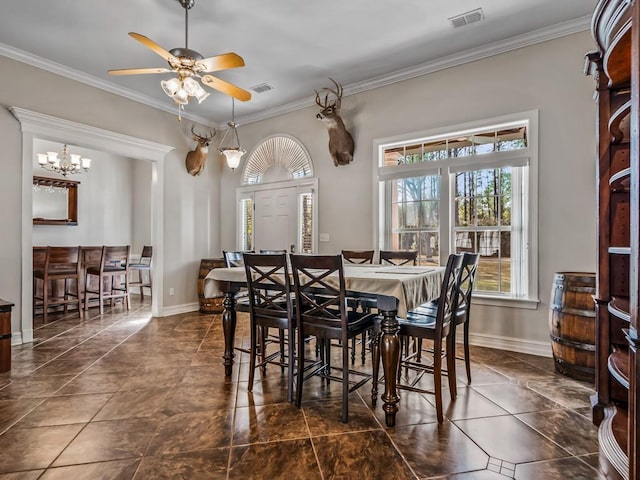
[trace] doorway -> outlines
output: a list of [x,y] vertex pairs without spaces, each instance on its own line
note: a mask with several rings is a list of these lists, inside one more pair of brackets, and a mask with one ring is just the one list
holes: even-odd
[[[154,246],[154,261],[153,282],[156,292],[163,292],[163,214],[164,158],[174,147],[153,142],[147,140],[129,136],[12,106],[9,111],[20,121],[22,134],[22,266],[21,301],[15,310],[21,321],[19,331],[13,332],[13,343],[27,343],[33,341],[32,310],[32,273],[33,269],[32,248],[33,225],[32,216],[32,193],[33,159],[35,155],[34,143],[36,139],[80,145],[84,147],[133,159],[150,161],[152,166],[151,203],[151,240]],[[161,295],[157,294],[152,296],[152,315],[161,316]]]
[[236,249],[245,251],[250,250],[285,250],[295,253],[317,253],[317,228],[318,180],[313,178],[242,187],[237,189],[237,223],[238,227]]
[[284,249],[288,251],[298,251],[297,192],[296,186],[256,192],[254,196],[255,216],[254,244],[256,251],[265,250],[277,250]]

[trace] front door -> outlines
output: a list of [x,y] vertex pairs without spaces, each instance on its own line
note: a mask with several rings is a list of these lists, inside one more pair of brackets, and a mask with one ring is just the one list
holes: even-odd
[[254,243],[256,252],[263,250],[285,250],[290,251],[292,246],[297,250],[298,225],[297,216],[298,212],[297,203],[297,187],[287,187],[278,189],[256,191],[254,199],[255,205],[255,220]]

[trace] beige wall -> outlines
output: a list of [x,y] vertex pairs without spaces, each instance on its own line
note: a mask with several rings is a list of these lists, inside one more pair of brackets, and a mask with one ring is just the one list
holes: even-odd
[[[319,232],[329,234],[332,241],[318,244],[320,253],[337,253],[343,248],[372,248],[376,205],[372,200],[373,169],[377,162],[373,150],[373,139],[420,131],[535,109],[539,109],[539,236],[538,243],[540,304],[536,310],[474,305],[472,326],[476,341],[484,341],[487,334],[494,343],[504,336],[513,347],[523,340],[525,349],[548,349],[548,299],[554,271],[595,271],[595,162],[593,80],[583,75],[583,55],[594,48],[589,34],[584,32],[344,98],[342,104],[343,117],[356,143],[354,162],[348,166],[335,167],[328,153],[326,129],[314,118],[318,108],[309,108],[240,127],[240,136],[244,147],[250,149],[266,136],[278,133],[287,133],[299,139],[309,150],[319,182]],[[232,249],[235,245],[235,190],[240,182],[242,167],[233,172],[224,170],[222,180],[222,247]]]
[[[133,160],[128,158],[70,145],[70,151],[92,159],[91,169],[88,173],[69,176],[70,179],[80,181],[78,188],[78,224],[74,226],[46,225],[33,225],[32,244],[41,246],[52,245],[131,245],[135,231],[133,222],[134,206],[134,163],[147,163]],[[35,152],[62,151],[62,144],[41,140],[34,140],[34,148]],[[55,178],[62,178],[62,176],[40,168],[34,158],[33,167],[34,175]],[[148,188],[146,194],[150,197],[151,192]],[[150,182],[150,171],[146,181]]]
[[133,183],[134,187],[133,192],[133,228],[132,255],[139,256],[142,252],[144,245],[151,245],[151,199],[152,177],[152,166],[151,162],[145,161],[135,161],[133,164]]
[[[332,241],[319,244],[321,253],[337,252],[343,248],[373,248],[375,209],[373,202],[373,141],[377,138],[427,130],[485,118],[536,109],[540,112],[539,153],[539,289],[541,302],[537,310],[474,306],[472,330],[477,334],[548,344],[548,296],[554,271],[595,269],[595,196],[593,80],[582,75],[583,55],[593,47],[589,34],[585,32],[344,98],[342,115],[357,144],[353,164],[336,168],[328,154],[326,129],[315,117],[317,108],[310,108],[240,127],[242,145],[249,150],[266,136],[283,132],[297,137],[310,152],[319,182],[319,232],[329,234]],[[165,159],[164,212],[164,291],[175,288],[176,296],[162,295],[165,310],[197,302],[195,283],[200,258],[218,256],[223,248],[235,248],[235,190],[239,185],[242,168],[232,172],[222,168],[219,158],[210,158],[202,176],[193,178],[184,170],[184,157],[192,142],[174,116],[5,58],[0,58],[0,72],[4,72],[0,100],[2,107],[16,106],[176,147]],[[4,148],[0,166],[0,195],[4,208],[0,209],[0,270],[0,297],[20,304],[21,200],[21,138],[19,122],[5,109],[0,111],[0,140]],[[21,316],[18,304],[14,316],[14,330]]]
[[[14,331],[19,331],[21,312],[21,179],[22,139],[19,123],[7,109],[12,105],[100,128],[173,146],[175,150],[167,155],[164,162],[164,289],[162,302],[166,310],[197,302],[196,283],[200,258],[218,255],[220,251],[217,214],[219,206],[220,164],[217,158],[210,158],[204,172],[198,177],[189,176],[184,167],[185,152],[193,147],[193,142],[175,116],[6,58],[0,57],[0,71],[3,75],[3,86],[0,93],[0,137],[3,153],[0,163],[0,200],[3,206],[0,210],[0,272],[0,297],[16,303],[12,320]],[[175,296],[168,297],[168,288],[175,288]]]

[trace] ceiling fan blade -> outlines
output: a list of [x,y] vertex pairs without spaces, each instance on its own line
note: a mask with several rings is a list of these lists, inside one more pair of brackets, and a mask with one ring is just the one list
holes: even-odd
[[212,72],[245,66],[244,59],[235,53],[229,52],[231,53],[221,54],[198,61],[197,64],[203,66],[203,72]]
[[201,79],[202,83],[210,87],[220,91],[241,101],[247,101],[251,99],[251,93],[236,86],[232,84],[210,75],[204,75]]
[[129,35],[159,55],[167,61],[172,64],[181,64],[179,59],[147,37],[143,35],[133,32],[129,32]]
[[109,70],[108,73],[112,75],[127,75],[148,74],[155,74],[171,72],[173,71],[166,68],[156,68],[152,67],[150,68],[124,69]]

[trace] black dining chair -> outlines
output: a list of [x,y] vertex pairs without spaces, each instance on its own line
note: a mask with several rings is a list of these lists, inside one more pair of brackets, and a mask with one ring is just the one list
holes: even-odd
[[[463,327],[463,346],[464,358],[468,384],[471,384],[470,352],[469,345],[469,322],[473,289],[480,255],[476,253],[464,253],[458,290],[459,298],[455,318],[455,326],[456,330],[461,324]],[[455,356],[455,350],[451,353]]]
[[[342,255],[290,255],[293,274],[296,303],[296,322],[298,330],[298,364],[304,366],[305,358],[304,339],[306,335],[314,335],[320,343],[321,362],[306,375],[304,369],[299,368],[297,373],[296,406],[301,406],[304,381],[314,375],[330,380],[340,381],[342,385],[342,421],[346,423],[348,419],[348,394],[370,381],[372,375],[349,369],[349,340],[373,326],[375,316],[368,313],[354,311],[347,308],[345,281]],[[339,340],[342,357],[341,376],[336,376],[332,372],[330,347],[332,340]],[[359,381],[352,380],[354,376],[360,377]]]
[[[374,250],[342,250],[343,261],[348,264],[372,264],[375,252]],[[367,335],[367,331],[365,331],[360,339],[352,338],[351,364],[355,364],[356,349],[358,342],[361,346],[361,354],[362,364],[364,365],[366,357]],[[375,308],[377,302],[367,299],[349,298],[348,303],[350,307],[355,309],[360,308],[367,312],[370,312],[372,308]]]
[[[248,392],[253,391],[255,369],[260,368],[265,376],[267,364],[272,363],[279,365],[282,369],[287,368],[287,397],[289,402],[293,401],[294,366],[295,360],[295,324],[289,272],[286,254],[244,254],[244,264],[247,281],[250,321],[250,358]],[[282,342],[279,351],[268,354],[268,328],[276,328],[287,336],[288,352],[285,356]]]
[[227,268],[236,267],[241,267],[244,265],[243,258],[244,253],[255,253],[252,249],[251,251],[223,251],[223,255],[225,262]]
[[394,251],[380,250],[380,264],[403,265],[417,265],[417,261],[418,251]]
[[374,250],[342,250],[341,253],[345,262],[355,264],[372,264],[375,252]]
[[[464,361],[466,370],[468,384],[471,384],[470,354],[469,347],[469,323],[471,303],[471,299],[480,255],[477,253],[464,253],[463,256],[460,275],[457,287],[458,297],[454,325],[455,330],[454,335],[456,339],[457,328],[461,325],[463,326],[463,357],[457,357],[455,350],[455,342],[452,342],[452,349],[448,354]],[[419,307],[418,311],[424,312],[429,310],[433,313],[437,307],[437,302],[433,302]],[[421,339],[418,339],[416,357],[417,361],[421,362],[422,343]]]
[[[432,363],[428,364],[414,359],[415,353],[408,355],[406,351],[402,355],[398,372],[398,388],[423,393],[435,394],[437,419],[439,423],[443,423],[442,380],[442,366],[443,356],[446,357],[447,368],[450,392],[453,400],[455,396],[455,357],[449,354],[455,346],[455,339],[452,334],[455,329],[453,323],[458,301],[457,285],[459,281],[463,256],[459,254],[451,254],[448,259],[435,312],[429,308],[419,309],[408,312],[406,318],[399,318],[399,336],[406,338],[410,337],[433,340],[433,354]],[[421,387],[419,383],[426,372],[434,374],[434,390],[428,390]],[[401,375],[403,368],[405,372],[409,370],[417,372],[415,378],[409,379],[407,372],[407,382],[403,382]],[[374,358],[375,365],[379,363],[379,358]]]

